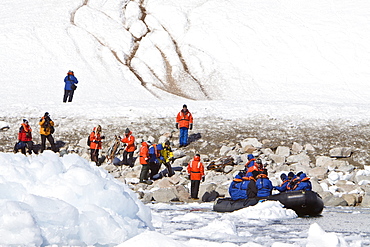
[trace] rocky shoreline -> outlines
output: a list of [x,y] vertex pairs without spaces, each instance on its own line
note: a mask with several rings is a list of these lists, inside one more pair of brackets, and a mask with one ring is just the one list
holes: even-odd
[[[301,145],[295,142],[290,146],[278,146],[275,150],[265,147],[269,142],[269,140],[260,141],[255,138],[247,138],[234,145],[223,145],[219,150],[220,158],[212,161],[216,163],[221,162],[224,157],[233,158],[234,163],[222,167],[222,169],[214,170],[206,170],[206,177],[200,188],[199,197],[201,198],[205,192],[216,191],[222,196],[229,197],[228,190],[229,186],[234,176],[242,169],[247,161],[247,156],[250,152],[256,157],[261,159],[268,170],[269,177],[274,185],[278,185],[282,182],[279,179],[281,172],[287,173],[290,171],[296,172],[303,171],[311,178],[313,188],[323,199],[325,206],[357,206],[370,207],[370,166],[364,166],[364,168],[360,168],[350,164],[348,160],[351,156],[353,152],[353,147],[340,147],[331,149],[328,156],[318,155],[315,152],[315,148],[310,144]],[[192,157],[185,154],[184,149],[178,149],[174,152],[176,157],[182,157],[175,160],[173,166],[181,166],[184,168],[182,172],[178,172],[172,177],[164,177],[156,181],[151,185],[139,184],[137,179],[140,172],[140,164],[136,163],[134,168],[130,168],[126,167],[118,168],[113,165],[104,165],[104,167],[118,179],[128,184],[132,189],[138,193],[143,202],[165,202],[178,201],[189,202],[189,180],[187,179],[186,166]],[[201,154],[202,159],[206,167],[212,160],[205,154]],[[165,135],[160,138],[164,139]],[[311,157],[315,157],[313,161]]]
[[[201,185],[199,198],[207,191],[216,190],[221,196],[228,196],[228,188],[235,174],[244,168],[249,152],[262,160],[268,170],[269,176],[275,186],[280,184],[279,175],[283,172],[305,172],[311,179],[313,190],[319,193],[323,199],[326,206],[357,206],[370,207],[370,164],[370,145],[366,138],[370,132],[370,125],[366,123],[354,123],[346,121],[327,121],[282,120],[262,118],[232,120],[203,118],[196,121],[194,130],[190,134],[191,144],[185,148],[174,148],[176,159],[173,166],[184,168],[182,172],[177,172],[173,177],[165,177],[156,181],[151,185],[139,184],[138,179],[141,167],[138,160],[133,168],[116,166],[104,162],[103,167],[119,180],[125,183],[138,194],[143,202],[152,202],[189,201],[189,182],[185,168],[195,153],[200,153],[205,166],[217,161],[224,157],[231,157],[234,161],[233,165],[225,166],[222,171],[206,170],[206,179]],[[138,119],[134,121],[123,118],[100,120],[104,134],[107,138],[102,154],[104,155],[115,134],[122,133],[126,127],[130,127],[138,142],[142,139],[159,143],[169,138],[174,147],[178,146],[178,133],[174,127],[174,119]],[[97,120],[55,119],[56,125],[56,140],[63,141],[64,145],[60,149],[61,156],[66,153],[76,153],[89,160],[88,150],[86,146],[86,137]],[[6,131],[0,132],[0,139],[3,144],[0,151],[5,152],[11,152],[16,137],[19,119],[7,119],[11,126],[17,126]],[[36,134],[35,142],[39,141]]]

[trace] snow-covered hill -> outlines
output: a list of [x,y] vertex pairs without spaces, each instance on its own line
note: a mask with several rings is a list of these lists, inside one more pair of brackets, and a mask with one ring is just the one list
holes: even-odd
[[[3,116],[18,116],[17,109],[27,114],[38,116],[47,108],[64,111],[66,115],[74,111],[61,103],[63,92],[63,79],[69,69],[73,69],[80,82],[75,97],[75,104],[84,113],[92,107],[103,113],[105,106],[116,107],[116,115],[128,115],[133,108],[142,107],[145,115],[149,106],[158,100],[170,102],[155,104],[156,108],[166,105],[175,106],[169,110],[171,116],[186,99],[221,100],[213,103],[195,103],[204,111],[214,115],[220,107],[242,106],[242,113],[254,113],[257,108],[260,113],[276,115],[300,113],[305,116],[311,116],[324,111],[323,116],[339,109],[345,115],[360,111],[367,112],[370,93],[368,89],[370,56],[370,18],[368,13],[370,2],[363,0],[355,2],[322,0],[308,1],[249,1],[241,0],[229,1],[191,0],[187,1],[161,0],[133,1],[123,0],[67,1],[23,1],[3,0],[0,4],[0,39],[1,83],[0,104],[4,107]],[[217,106],[214,110],[206,104]],[[160,112],[167,110],[161,107]]]

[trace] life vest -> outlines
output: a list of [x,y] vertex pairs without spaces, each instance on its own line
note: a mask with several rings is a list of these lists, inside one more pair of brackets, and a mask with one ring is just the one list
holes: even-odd
[[18,140],[24,142],[32,141],[32,130],[30,126],[28,124],[22,123],[20,128],[19,131],[18,136]]
[[143,142],[140,149],[139,154],[140,160],[140,164],[144,165],[148,164],[149,157],[149,153],[148,144],[145,142]]
[[184,112],[182,109],[178,114],[176,120],[176,121],[179,125],[179,128],[186,127],[184,128],[189,128],[190,124],[194,123],[193,122],[193,119],[192,114],[188,111]]
[[277,186],[274,188],[281,192],[283,192],[287,190],[287,186],[290,180],[287,179],[283,181],[280,186]]
[[190,175],[190,179],[193,180],[201,180],[204,175],[204,167],[201,161],[199,156],[195,156],[193,161],[189,162],[187,169],[187,170]]
[[299,181],[300,179],[301,178],[297,177],[293,179],[288,182],[287,186],[287,190],[294,190],[294,189]]
[[120,141],[127,144],[127,145],[125,149],[126,152],[134,152],[136,149],[135,141],[135,137],[133,135],[132,137],[132,133],[131,131],[124,137],[126,138],[124,138]]
[[248,168],[252,166],[254,166],[254,162],[257,160],[254,158],[253,158],[249,160],[248,161],[245,165],[246,168]]
[[265,174],[259,174],[257,177],[256,186],[258,190],[257,195],[257,197],[263,197],[271,195],[271,192],[273,188],[271,181],[269,180],[267,175]]
[[312,186],[310,180],[309,182],[310,178],[306,177],[303,178],[298,180],[296,184],[294,186],[292,190],[312,190]]
[[102,149],[102,143],[100,133],[96,133],[96,128],[94,128],[90,135],[90,149]]

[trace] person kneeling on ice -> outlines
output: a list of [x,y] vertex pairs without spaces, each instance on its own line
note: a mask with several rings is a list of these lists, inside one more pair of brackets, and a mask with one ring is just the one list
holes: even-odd
[[312,190],[312,185],[310,181],[309,182],[310,178],[307,177],[305,173],[302,172],[299,176],[299,178],[296,183],[293,189],[295,191],[301,190],[310,191]]
[[270,196],[273,188],[272,184],[267,175],[267,171],[266,169],[262,171],[262,173],[257,176],[256,186],[258,191],[257,193],[257,197],[265,197]]
[[190,177],[191,183],[191,198],[194,199],[199,199],[198,196],[199,188],[201,179],[203,182],[204,180],[204,167],[201,161],[200,156],[199,154],[196,154],[191,162],[189,162],[187,169],[188,172]]

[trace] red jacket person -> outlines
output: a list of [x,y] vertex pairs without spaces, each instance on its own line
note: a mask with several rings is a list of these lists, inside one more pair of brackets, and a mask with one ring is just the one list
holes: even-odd
[[191,162],[189,162],[187,169],[188,172],[190,177],[191,183],[191,198],[194,199],[199,199],[198,196],[199,187],[200,185],[200,181],[203,180],[204,182],[204,168],[203,164],[200,160],[200,155],[198,154],[196,154]]

